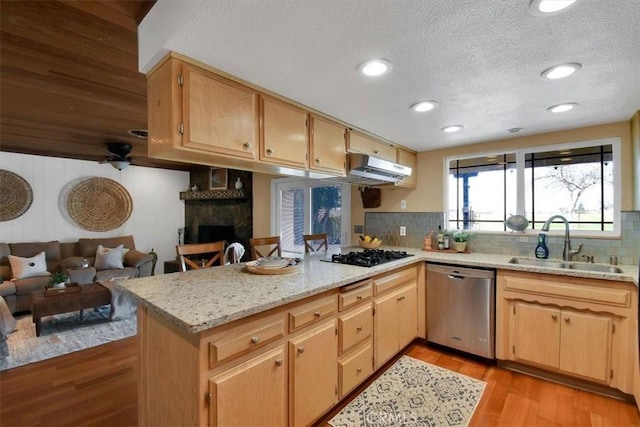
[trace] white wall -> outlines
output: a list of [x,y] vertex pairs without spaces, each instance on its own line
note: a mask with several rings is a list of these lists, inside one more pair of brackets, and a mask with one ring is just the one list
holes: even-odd
[[[132,166],[120,172],[110,165],[87,161],[0,152],[0,168],[16,173],[29,183],[33,192],[33,202],[27,213],[16,219],[0,223],[0,243],[58,240],[64,242],[76,241],[79,237],[111,237],[131,234],[135,237],[136,249],[147,252],[153,248],[160,256],[155,272],[162,273],[164,260],[175,259],[175,248],[178,228],[184,227],[184,201],[179,200],[179,192],[187,189],[189,182],[189,172]],[[68,218],[62,197],[78,182],[91,177],[110,178],[125,187],[132,197],[133,207],[131,216],[121,227],[107,232],[95,232],[84,230]]]

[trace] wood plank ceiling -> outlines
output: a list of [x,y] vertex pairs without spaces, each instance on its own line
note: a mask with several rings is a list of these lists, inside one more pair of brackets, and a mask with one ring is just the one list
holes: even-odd
[[147,129],[146,78],[137,68],[137,25],[156,1],[17,1],[0,2],[0,59],[1,63],[0,92],[1,97],[0,150],[30,154],[98,161],[109,155],[106,142],[127,142],[133,146],[132,155],[134,165],[180,169],[189,169],[184,165],[147,158],[147,141],[127,134],[129,129]]

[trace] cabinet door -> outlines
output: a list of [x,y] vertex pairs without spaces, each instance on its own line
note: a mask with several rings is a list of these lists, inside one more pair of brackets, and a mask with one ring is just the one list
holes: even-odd
[[556,368],[559,366],[560,344],[560,310],[553,308],[523,303],[516,303],[515,308],[516,333],[515,338],[515,360]]
[[417,284],[412,284],[411,286],[403,288],[396,298],[398,302],[397,311],[398,309],[398,331],[399,349],[403,348],[411,342],[417,335]]
[[337,402],[337,384],[338,376],[336,321],[331,321],[289,341],[291,402],[292,426],[306,426]]
[[396,148],[390,145],[374,139],[368,136],[356,132],[350,131],[349,134],[349,152],[353,152],[365,154],[383,159],[392,162],[396,162],[397,153],[396,152]]
[[236,426],[241,427],[253,425],[278,426],[283,426],[287,424],[286,373],[284,353],[284,344],[276,348],[254,358],[210,379],[209,386],[211,397],[210,422],[212,426]]
[[345,174],[346,164],[346,155],[345,128],[335,123],[316,116],[310,116],[311,128],[310,154],[309,167],[312,169],[336,173]]
[[255,159],[257,140],[257,107],[256,94],[251,89],[229,82],[214,77],[188,65],[183,65],[183,102],[182,109],[184,129],[183,140],[183,146],[213,153]]
[[308,136],[307,127],[307,112],[294,106],[266,96],[261,96],[260,101],[261,110],[260,133],[261,137],[260,144],[260,160],[280,164],[305,168],[307,164]]
[[371,305],[368,305],[340,316],[338,320],[339,340],[339,353],[341,355],[370,337],[372,333],[373,325]]
[[[599,381],[608,383],[610,372],[611,340],[612,322],[611,317],[575,312],[564,310],[561,313],[562,317],[560,353],[560,370]],[[584,347],[586,343],[590,344],[588,350]]]
[[398,147],[397,150],[397,163],[412,168],[412,172],[410,176],[402,180],[395,185],[399,187],[410,188],[415,188],[417,183],[417,157],[416,153],[411,152],[402,148]]

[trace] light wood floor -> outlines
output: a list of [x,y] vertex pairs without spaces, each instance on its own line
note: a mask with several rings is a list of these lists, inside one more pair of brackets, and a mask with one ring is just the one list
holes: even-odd
[[[136,338],[134,337],[94,348],[0,373],[0,426],[135,426],[137,422],[136,353]],[[446,353],[418,343],[409,347],[406,355],[488,382],[470,426],[625,426],[640,425],[639,413],[633,404],[560,385],[486,364],[467,357]],[[326,425],[329,415],[321,424]]]

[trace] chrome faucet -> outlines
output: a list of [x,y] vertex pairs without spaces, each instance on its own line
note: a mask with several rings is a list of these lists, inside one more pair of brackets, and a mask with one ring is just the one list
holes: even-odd
[[565,236],[563,254],[563,261],[571,261],[573,256],[579,254],[582,248],[582,244],[580,244],[577,250],[571,250],[570,235],[569,228],[569,224],[567,220],[564,216],[558,215],[554,215],[547,220],[542,227],[542,231],[548,232],[550,225],[554,219],[559,219],[563,221],[565,226]]

